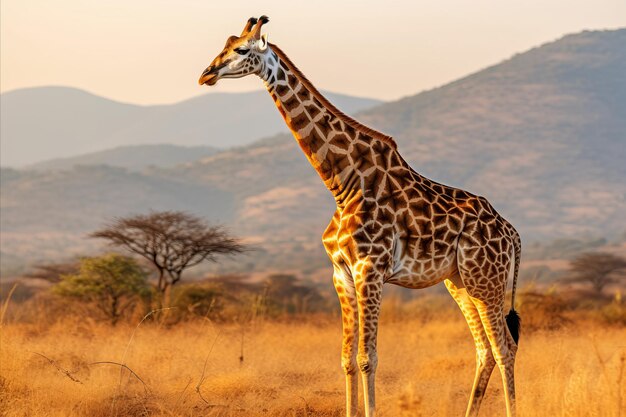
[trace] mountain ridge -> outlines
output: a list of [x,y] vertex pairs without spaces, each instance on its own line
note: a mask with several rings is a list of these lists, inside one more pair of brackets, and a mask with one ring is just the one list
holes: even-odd
[[[99,96],[76,88],[55,86],[51,87],[37,87],[15,90],[0,95],[0,114],[2,121],[0,128],[1,142],[0,166],[22,167],[53,159],[74,157],[84,154],[104,151],[116,147],[134,145],[170,144],[184,146],[209,146],[217,148],[226,148],[250,143],[261,137],[287,131],[268,94],[263,90],[241,93],[206,93],[177,103],[144,106],[120,102]],[[326,93],[336,102],[352,113],[380,104],[380,100],[333,93]],[[234,124],[239,129],[231,129]]]
[[140,171],[153,166],[157,166],[167,168],[201,159],[220,152],[220,150],[209,146],[180,146],[168,144],[155,144],[153,145],[127,145],[70,157],[52,159],[26,166],[25,170],[64,170],[83,165],[106,165],[123,168],[133,171]]

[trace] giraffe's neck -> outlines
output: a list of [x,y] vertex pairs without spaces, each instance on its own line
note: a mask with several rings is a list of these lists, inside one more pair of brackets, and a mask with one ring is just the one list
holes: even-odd
[[363,167],[357,155],[364,153],[363,146],[372,148],[375,143],[395,147],[391,138],[364,126],[345,115],[326,100],[293,64],[279,48],[270,44],[264,68],[260,75],[283,118],[311,164],[335,198],[339,205],[362,187],[358,170]]

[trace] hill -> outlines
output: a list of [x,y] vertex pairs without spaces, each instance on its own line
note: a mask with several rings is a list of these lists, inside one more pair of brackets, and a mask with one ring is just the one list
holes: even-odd
[[[4,167],[20,167],[52,159],[73,157],[123,146],[154,144],[170,144],[182,146],[205,146],[224,148],[248,144],[264,136],[287,131],[271,100],[264,90],[247,93],[210,93],[171,105],[140,106],[117,102],[76,89],[64,87],[39,87],[11,91],[0,96],[0,134],[2,138],[0,165]],[[329,97],[351,113],[379,104],[378,100],[328,93]]]
[[58,171],[21,171],[2,168],[0,174],[0,209],[2,213],[0,217],[0,245],[2,249],[2,270],[4,274],[21,270],[26,265],[44,260],[61,259],[84,254],[97,249],[99,242],[86,238],[87,233],[115,217],[135,213],[143,213],[149,210],[184,210],[194,213],[198,213],[212,221],[233,222],[234,201],[230,194],[208,184],[189,183],[183,179],[157,177],[106,166],[79,166],[70,170]]
[[[447,85],[371,109],[359,115],[359,120],[394,136],[401,152],[417,171],[428,177],[483,195],[520,231],[524,242],[581,236],[619,237],[624,231],[623,214],[626,210],[626,71],[626,29],[611,31],[587,32],[565,36]],[[198,161],[169,169],[151,168],[138,175],[154,184],[175,181],[193,187],[211,187],[232,199],[232,217],[223,217],[222,221],[231,222],[233,231],[255,243],[257,251],[236,262],[222,264],[223,269],[246,271],[291,270],[306,274],[329,275],[329,263],[320,243],[320,237],[334,210],[332,199],[290,135],[283,134],[221,152]],[[63,177],[51,180],[40,174],[25,185],[19,177],[10,187],[12,211],[5,212],[5,185],[2,190],[3,221],[13,225],[13,234],[6,238],[3,225],[3,251],[12,256],[31,254],[38,243],[29,238],[38,230],[47,230],[41,224],[41,206],[54,205],[57,194],[47,193],[35,201],[26,197],[34,186],[61,189]],[[80,202],[82,198],[93,198],[87,186],[83,197],[75,197],[73,207],[64,207],[63,217],[84,216],[94,205]],[[198,207],[200,214],[212,213],[210,202],[201,207],[180,192],[178,202],[184,207]],[[106,213],[91,216],[92,227],[99,225]],[[56,228],[56,232],[73,239],[79,238],[66,229]],[[73,181],[101,181],[98,177],[81,176]],[[27,251],[14,243],[29,240],[32,246]],[[28,179],[33,173],[19,173]],[[44,186],[37,182],[52,181]]]
[[160,145],[141,145],[121,146],[116,148],[65,158],[52,159],[34,164],[27,167],[29,169],[40,170],[63,170],[83,165],[105,165],[139,171],[152,166],[158,166],[167,168],[205,158],[220,151],[216,148],[205,146],[196,146],[190,147],[162,144]]

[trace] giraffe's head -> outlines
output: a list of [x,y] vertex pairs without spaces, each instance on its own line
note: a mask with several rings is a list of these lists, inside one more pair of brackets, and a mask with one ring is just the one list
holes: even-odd
[[254,18],[250,18],[246,24],[240,36],[231,36],[227,39],[225,47],[204,71],[199,80],[200,85],[205,84],[211,86],[217,83],[220,78],[238,78],[253,74],[260,74],[264,67],[268,45],[267,35],[261,35],[261,26],[269,21],[268,16],[262,16],[258,19]]

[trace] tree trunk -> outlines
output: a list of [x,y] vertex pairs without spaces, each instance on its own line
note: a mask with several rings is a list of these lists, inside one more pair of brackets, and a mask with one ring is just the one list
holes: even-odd
[[116,297],[112,297],[111,308],[111,323],[114,327],[116,325],[119,317],[118,310],[118,298]]
[[599,276],[594,279],[592,283],[597,296],[601,298],[603,294],[603,290],[606,282],[604,276]]
[[166,283],[162,293],[162,301],[163,307],[170,307],[171,305],[171,284],[167,283]]
[[157,289],[158,287],[159,292],[163,293],[165,291],[165,287],[167,284],[167,283],[164,278],[165,273],[163,268],[158,268],[159,273],[158,284]]

